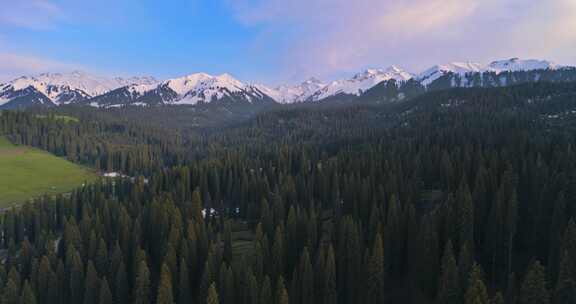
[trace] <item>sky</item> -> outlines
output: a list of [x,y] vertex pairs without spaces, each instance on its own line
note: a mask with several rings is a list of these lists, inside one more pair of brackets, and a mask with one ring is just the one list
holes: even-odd
[[272,84],[300,81],[312,76],[324,79],[334,79],[348,76],[366,68],[384,68],[394,64],[416,73],[436,64],[458,61],[473,61],[482,63],[513,57],[551,60],[559,64],[576,65],[576,0],[274,0],[0,0],[0,82],[22,75],[80,70],[107,76],[149,75],[163,79],[199,72],[214,74],[229,73],[242,80]]

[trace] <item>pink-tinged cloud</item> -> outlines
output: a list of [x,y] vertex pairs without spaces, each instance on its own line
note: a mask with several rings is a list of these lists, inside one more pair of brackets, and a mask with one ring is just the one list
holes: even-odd
[[48,0],[0,0],[0,26],[10,26],[35,30],[47,30],[52,29],[63,16],[63,12],[60,7]]
[[487,61],[509,57],[534,57],[576,64],[576,0],[548,0],[544,1],[520,0],[297,0],[229,0],[239,20],[248,26],[259,27],[268,32],[285,32],[288,27],[293,33],[287,36],[289,48],[279,55],[278,63],[283,66],[286,74],[308,74],[328,76],[369,66],[402,65],[416,72],[433,64],[459,60]]
[[35,56],[8,52],[4,52],[0,51],[0,83],[24,75],[38,74],[45,72],[51,72],[68,71],[80,68],[78,65],[71,64],[58,61]]

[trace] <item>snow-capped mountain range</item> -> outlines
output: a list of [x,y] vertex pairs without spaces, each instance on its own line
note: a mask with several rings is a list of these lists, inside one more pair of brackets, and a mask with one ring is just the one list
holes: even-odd
[[0,105],[4,104],[16,99],[23,98],[27,96],[31,96],[31,102],[36,102],[42,104],[52,104],[57,105],[74,103],[104,94],[114,89],[134,84],[149,85],[154,85],[158,81],[151,77],[109,78],[98,76],[79,71],[74,71],[70,73],[45,73],[35,76],[25,76],[17,78],[5,84],[0,84]]
[[[77,71],[69,73],[46,73],[35,76],[24,76],[0,85],[0,107],[9,108],[37,105],[54,106],[68,104],[84,104],[100,107],[115,107],[127,105],[158,105],[162,104],[183,105],[193,105],[224,100],[230,102],[241,101],[251,103],[270,101],[284,104],[302,102],[313,102],[340,95],[359,96],[368,90],[385,81],[393,81],[400,83],[415,81],[425,88],[447,75],[464,78],[474,74],[487,72],[496,75],[506,72],[544,70],[551,71],[566,68],[544,60],[524,60],[514,58],[492,62],[486,65],[472,62],[458,62],[436,65],[418,74],[412,74],[394,65],[384,69],[368,69],[349,78],[325,83],[315,78],[311,78],[298,85],[284,85],[272,88],[261,84],[248,84],[240,81],[228,74],[214,76],[203,73],[198,73],[158,82],[154,77],[108,78]],[[452,86],[470,86],[470,83],[453,82]]]
[[216,101],[224,100],[231,101],[245,101],[250,103],[269,100],[272,98],[260,90],[258,86],[243,83],[228,74],[223,74],[218,76],[214,76],[204,73],[196,73],[186,76],[167,80],[154,84],[133,84],[115,89],[90,100],[89,104],[93,106],[104,106],[108,107],[126,105],[156,105],[160,104],[183,105],[194,105]]

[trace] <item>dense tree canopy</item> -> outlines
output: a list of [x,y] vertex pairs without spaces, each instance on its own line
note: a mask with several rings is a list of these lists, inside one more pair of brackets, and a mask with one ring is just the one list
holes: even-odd
[[0,131],[14,142],[36,146],[103,171],[119,171],[133,178],[104,179],[65,195],[43,198],[0,214],[2,262],[0,280],[3,303],[328,303],[501,303],[516,299],[521,303],[569,303],[576,293],[576,206],[576,132],[576,84],[539,84],[508,88],[437,91],[397,104],[377,106],[353,106],[336,109],[322,107],[300,108],[265,113],[241,125],[214,130],[177,132],[124,120],[99,120],[88,115],[75,122],[67,122],[26,112],[1,112]]

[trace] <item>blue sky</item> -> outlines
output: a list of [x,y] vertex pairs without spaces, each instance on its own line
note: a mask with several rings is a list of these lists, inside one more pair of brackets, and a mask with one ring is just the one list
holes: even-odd
[[576,1],[570,0],[344,0],[173,0],[167,1],[139,0],[0,0],[0,80],[6,80],[22,74],[79,69],[106,75],[151,75],[161,79],[202,71],[214,74],[227,72],[243,80],[271,83],[298,81],[311,76],[327,79],[348,75],[366,67],[385,67],[394,63],[416,73],[434,64],[458,60],[469,60],[483,62],[511,57],[547,59],[563,64],[576,64]]

